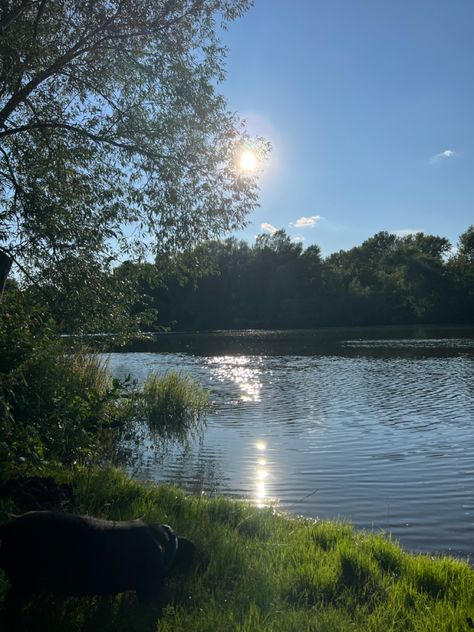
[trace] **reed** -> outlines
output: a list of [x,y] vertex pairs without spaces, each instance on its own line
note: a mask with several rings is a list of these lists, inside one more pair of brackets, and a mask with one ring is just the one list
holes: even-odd
[[139,406],[140,416],[147,422],[149,429],[162,437],[171,436],[187,436],[200,426],[200,417],[209,404],[209,394],[195,379],[180,372],[170,371],[162,375],[150,373],[147,377],[139,396]]

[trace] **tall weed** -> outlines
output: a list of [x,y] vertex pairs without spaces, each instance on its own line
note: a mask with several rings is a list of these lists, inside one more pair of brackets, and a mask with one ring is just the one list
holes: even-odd
[[172,436],[177,437],[183,437],[198,429],[201,415],[209,404],[209,394],[198,382],[191,377],[179,372],[171,371],[163,375],[149,374],[140,393],[140,412],[142,417],[146,422],[151,432],[166,437]]

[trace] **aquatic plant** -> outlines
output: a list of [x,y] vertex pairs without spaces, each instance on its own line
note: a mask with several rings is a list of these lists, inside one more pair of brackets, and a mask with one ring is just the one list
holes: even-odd
[[163,437],[172,436],[182,437],[195,430],[200,426],[201,415],[209,404],[209,393],[193,378],[180,372],[170,371],[161,375],[150,373],[147,377],[139,396],[139,410],[142,417],[147,423],[151,432],[156,433]]

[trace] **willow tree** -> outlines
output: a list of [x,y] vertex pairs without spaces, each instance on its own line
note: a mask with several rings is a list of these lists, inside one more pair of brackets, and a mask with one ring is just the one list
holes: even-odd
[[247,213],[257,204],[257,175],[239,173],[234,159],[240,147],[249,142],[240,120],[229,110],[217,87],[224,77],[225,50],[217,35],[249,8],[252,0],[7,0],[0,5],[0,281],[6,277],[11,261],[32,280],[50,286],[72,283],[75,290],[99,277],[117,253],[142,254],[146,249],[176,251],[244,225]]

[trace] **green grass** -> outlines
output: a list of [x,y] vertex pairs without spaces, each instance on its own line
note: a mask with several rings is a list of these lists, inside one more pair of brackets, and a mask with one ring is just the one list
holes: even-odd
[[[171,524],[178,533],[190,537],[198,546],[195,568],[185,576],[170,578],[166,584],[164,598],[167,604],[160,619],[150,611],[139,609],[133,594],[125,594],[112,599],[62,599],[40,595],[24,607],[23,617],[28,629],[73,632],[81,630],[198,632],[203,631],[365,632],[461,632],[469,629],[465,618],[474,616],[474,574],[467,564],[451,558],[436,558],[405,553],[395,542],[380,535],[358,531],[346,524],[298,519],[278,514],[271,509],[259,509],[243,502],[188,496],[176,488],[145,486],[114,470],[96,471],[59,471],[58,478],[72,481],[75,492],[75,512],[120,520],[138,517]],[[0,509],[0,520],[15,507],[4,504]],[[3,575],[0,579],[0,599],[6,592],[7,582]]]
[[161,437],[171,435],[175,437],[179,435],[188,436],[190,431],[199,429],[199,417],[209,404],[209,394],[198,382],[191,377],[179,372],[170,371],[162,375],[150,373],[147,377],[139,396],[139,408],[141,417],[146,421],[151,431],[156,431]]

